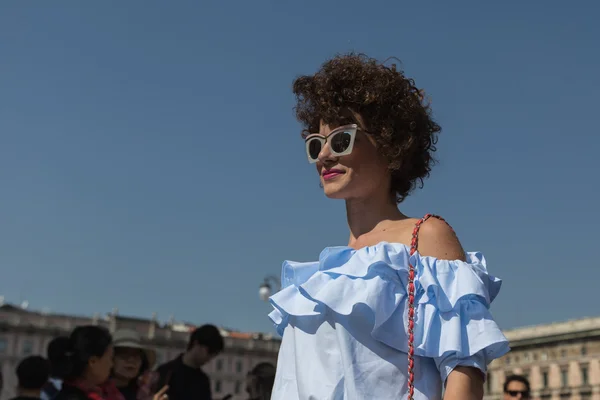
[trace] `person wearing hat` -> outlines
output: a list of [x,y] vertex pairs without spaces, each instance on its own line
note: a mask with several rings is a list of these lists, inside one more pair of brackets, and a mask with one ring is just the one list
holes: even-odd
[[143,345],[139,334],[131,329],[119,329],[113,335],[113,343],[114,351],[112,377],[112,381],[126,400],[141,400],[153,397],[146,389],[151,370],[156,361],[156,352],[152,349]]

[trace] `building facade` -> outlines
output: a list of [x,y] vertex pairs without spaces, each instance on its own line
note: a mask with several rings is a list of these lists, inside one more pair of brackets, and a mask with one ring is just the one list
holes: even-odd
[[[526,375],[531,383],[533,400],[600,400],[600,317],[522,328],[504,331],[511,344],[511,353],[491,363],[485,387],[485,400],[502,400],[504,379],[511,374]],[[10,304],[0,305],[0,367],[4,380],[4,387],[0,396],[0,400],[6,400],[14,396],[16,384],[15,370],[18,363],[23,357],[36,354],[45,356],[47,345],[55,336],[66,335],[77,325],[94,324],[104,326],[113,332],[121,327],[136,330],[142,337],[145,343],[157,351],[157,365],[171,360],[185,350],[193,325],[171,322],[164,324],[159,323],[156,318],[144,319],[119,316],[116,310],[105,316],[85,317],[34,312]],[[247,372],[257,363],[265,361],[275,363],[281,340],[269,335],[237,332],[223,329],[222,333],[225,338],[225,351],[203,369],[211,376],[215,398],[220,398],[232,393],[232,400],[246,399],[244,381]]]
[[[186,349],[190,333],[195,327],[190,324],[176,323],[172,321],[166,324],[159,323],[156,318],[144,319],[119,316],[116,310],[105,316],[84,317],[36,312],[8,304],[2,304],[0,308],[0,367],[4,380],[3,390],[0,396],[0,400],[7,400],[15,395],[16,382],[15,369],[21,359],[29,355],[40,355],[45,356],[48,343],[55,337],[69,334],[77,325],[101,325],[113,332],[117,329],[126,328],[138,331],[146,345],[155,349],[157,353],[157,365],[173,359]],[[232,400],[241,400],[246,398],[244,381],[247,373],[255,365],[261,362],[275,363],[281,340],[269,335],[249,333],[243,333],[222,329],[222,333],[225,339],[225,351],[203,368],[212,380],[214,398],[220,398],[232,393]]]
[[513,374],[524,375],[530,380],[533,400],[600,400],[600,318],[588,318],[577,320],[515,329],[504,332],[510,342],[511,350],[507,355],[491,363],[486,384],[486,400],[499,400],[503,398],[503,384],[506,376]]

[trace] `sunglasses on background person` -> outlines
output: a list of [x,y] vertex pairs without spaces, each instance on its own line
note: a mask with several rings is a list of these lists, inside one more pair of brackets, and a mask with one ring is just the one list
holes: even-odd
[[[525,400],[530,399],[530,392],[528,391],[523,391],[507,390],[505,393],[509,395],[511,397],[516,399],[519,398]],[[522,396],[518,397],[520,393],[520,395]]]
[[309,162],[310,163],[316,163],[318,160],[318,156],[328,141],[332,156],[339,157],[350,154],[353,150],[356,134],[359,129],[356,124],[341,126],[331,131],[329,135],[325,136],[321,134],[310,134],[305,138],[306,150]]

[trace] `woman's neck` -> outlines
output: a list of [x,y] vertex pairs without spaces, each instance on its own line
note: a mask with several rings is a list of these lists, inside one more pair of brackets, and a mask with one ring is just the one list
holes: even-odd
[[200,368],[195,360],[195,358],[191,352],[193,350],[188,350],[183,354],[182,359],[183,364],[189,367],[194,368]]
[[130,384],[130,380],[125,378],[115,376],[112,378],[114,383],[117,388],[122,388],[126,387]]
[[388,196],[382,198],[372,197],[365,199],[354,199],[346,201],[346,207],[347,219],[350,232],[349,246],[353,246],[361,237],[375,231],[385,228],[390,221],[402,220],[406,218],[398,209],[396,205]]
[[87,389],[91,389],[97,386],[86,372],[80,377],[74,380],[70,383],[74,383],[78,385],[79,387]]

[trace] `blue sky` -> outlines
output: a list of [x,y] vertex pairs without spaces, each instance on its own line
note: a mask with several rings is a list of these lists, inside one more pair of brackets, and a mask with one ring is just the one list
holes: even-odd
[[310,73],[335,53],[353,50],[381,59],[399,57],[405,70],[430,96],[435,115],[443,129],[438,146],[440,162],[427,183],[400,207],[413,217],[432,212],[443,215],[453,225],[466,248],[485,253],[490,271],[504,280],[503,289],[492,310],[503,328],[599,315],[597,292],[600,275],[597,259],[599,215],[598,121],[600,54],[597,50],[599,4],[591,2],[440,2],[430,5],[399,2],[313,2],[128,1],[1,2],[0,15],[0,294],[13,303],[27,298],[33,308],[89,315],[118,307],[122,315],[150,316],[154,310],[165,321],[170,315],[197,323],[212,322],[243,330],[271,331],[268,305],[259,301],[256,291],[264,275],[278,273],[283,259],[315,260],[323,246],[347,244],[344,204],[324,198],[312,166],[308,166],[292,109],[291,81],[299,74]]

